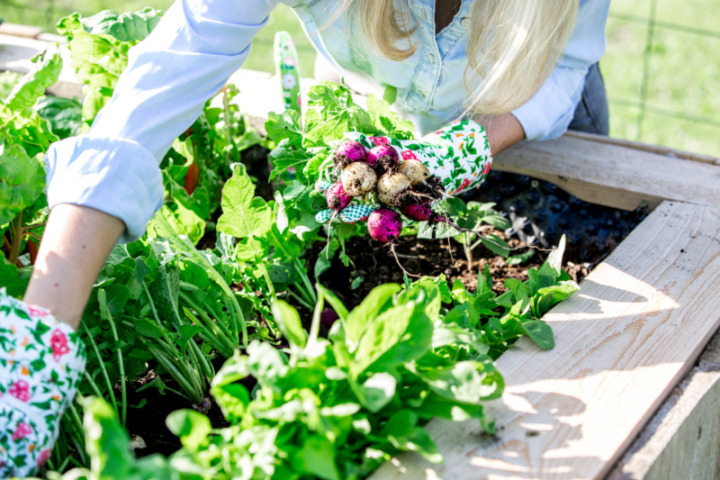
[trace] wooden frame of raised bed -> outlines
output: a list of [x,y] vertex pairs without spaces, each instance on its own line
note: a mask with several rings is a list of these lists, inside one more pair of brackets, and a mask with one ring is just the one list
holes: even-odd
[[[496,362],[507,383],[504,396],[486,407],[498,426],[497,436],[484,435],[478,422],[456,423],[434,419],[427,427],[446,459],[442,465],[431,465],[412,453],[399,456],[376,471],[371,479],[600,478],[714,478],[720,470],[720,334],[713,339],[720,321],[720,160],[658,147],[588,135],[569,134],[550,142],[527,142],[497,156],[493,168],[547,179],[586,201],[631,210],[646,202],[652,212],[581,284],[580,291],[544,316],[555,332],[556,348],[544,352],[523,340]],[[237,101],[245,111],[260,119],[276,107],[267,98],[281,98],[275,91],[277,80],[264,73],[241,70],[231,80],[242,90]]]

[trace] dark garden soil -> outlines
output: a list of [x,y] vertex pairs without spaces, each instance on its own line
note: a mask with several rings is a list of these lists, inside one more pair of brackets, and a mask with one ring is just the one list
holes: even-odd
[[[493,172],[482,187],[464,196],[466,201],[495,202],[497,209],[512,222],[513,226],[510,230],[490,232],[503,237],[514,250],[512,254],[522,253],[534,247],[540,247],[528,261],[517,265],[510,265],[502,258],[481,245],[472,251],[472,264],[469,264],[461,245],[455,241],[420,239],[402,236],[396,249],[400,263],[411,274],[435,276],[444,273],[450,282],[460,279],[468,290],[476,291],[478,274],[488,267],[493,279],[493,290],[500,294],[506,290],[504,283],[509,277],[525,282],[528,268],[538,268],[546,259],[548,249],[557,245],[563,233],[567,239],[563,268],[578,283],[619,244],[646,215],[644,209],[628,212],[587,203],[563,191],[551,183],[525,176]],[[387,246],[368,238],[352,238],[345,248],[353,263],[346,268],[337,258],[333,262],[332,267],[321,275],[320,282],[333,289],[349,308],[360,303],[371,289],[382,283],[404,283],[404,274]],[[317,245],[308,263],[312,266],[324,245]],[[349,281],[360,277],[364,280],[352,289]]]

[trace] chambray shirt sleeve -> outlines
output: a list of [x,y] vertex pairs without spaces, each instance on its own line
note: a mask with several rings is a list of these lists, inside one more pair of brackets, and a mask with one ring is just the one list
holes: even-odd
[[526,103],[512,112],[524,128],[527,139],[547,140],[561,136],[567,129],[572,120],[575,109],[579,101],[589,67],[598,61],[604,52],[606,44],[605,27],[611,0],[580,0],[576,25],[567,46],[556,67],[548,79],[534,96]]
[[207,100],[219,91],[229,77],[247,57],[253,35],[267,23],[268,16],[279,0],[176,0],[150,35],[130,50],[128,66],[117,83],[112,99],[99,113],[88,133],[52,144],[46,156],[49,206],[66,203],[91,207],[119,218],[126,224],[126,230],[120,241],[131,241],[141,236],[154,212],[162,206],[163,196],[162,177],[158,166],[174,139],[196,120]]

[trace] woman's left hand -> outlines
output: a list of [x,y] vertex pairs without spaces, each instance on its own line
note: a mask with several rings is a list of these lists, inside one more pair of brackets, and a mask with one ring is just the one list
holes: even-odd
[[[453,195],[480,184],[488,174],[492,162],[492,158],[488,140],[484,127],[467,118],[455,122],[418,140],[401,140],[378,136],[371,136],[356,132],[348,132],[345,138],[361,143],[368,151],[379,145],[388,145],[397,152],[400,163],[410,160],[418,160],[426,166],[430,174],[438,179],[446,195]],[[381,205],[354,201],[338,213],[330,209],[319,212],[315,217],[318,222],[323,223],[333,219],[350,223],[366,219],[370,213]],[[323,181],[315,185],[319,191],[324,191],[330,187],[331,183]]]

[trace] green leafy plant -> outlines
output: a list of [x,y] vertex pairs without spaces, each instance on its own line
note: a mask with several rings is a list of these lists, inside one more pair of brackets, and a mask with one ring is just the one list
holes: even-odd
[[106,10],[88,18],[82,18],[77,12],[58,21],[57,32],[67,37],[73,67],[79,80],[83,85],[84,99],[82,109],[82,116],[87,128],[100,110],[109,100],[119,77],[127,65],[128,50],[146,36],[152,30],[159,20],[161,12],[150,8],[146,8],[137,12],[118,15],[114,12]]
[[[359,479],[396,454],[407,450],[418,453],[431,462],[442,462],[442,456],[423,425],[435,416],[455,421],[477,418],[487,433],[495,432],[492,420],[486,417],[482,403],[501,396],[505,383],[492,362],[522,336],[527,336],[544,350],[553,347],[552,331],[539,317],[577,288],[559,268],[564,247],[562,243],[539,270],[531,270],[530,279],[524,283],[508,281],[509,292],[496,296],[488,272],[475,293],[468,292],[459,281],[450,286],[444,277],[426,277],[404,287],[393,284],[379,285],[354,309],[349,312],[336,296],[319,284],[310,329],[306,331],[298,311],[280,299],[271,306],[274,319],[288,344],[284,350],[254,339],[243,354],[238,350],[214,378],[211,391],[231,425],[215,429],[207,417],[193,410],[179,410],[168,416],[167,425],[180,439],[182,448],[171,456],[166,478],[197,479],[252,478],[286,478]],[[118,441],[101,438],[117,430],[117,420],[112,419],[112,410],[95,400],[93,410],[86,410],[86,425],[105,424],[93,448],[89,448],[93,473],[108,465],[106,452],[119,449],[123,464],[114,478],[142,478],[146,459],[136,460],[126,452],[126,437]],[[327,339],[319,337],[321,312],[330,306],[339,316]],[[167,470],[168,463],[156,457],[151,463]]]
[[43,191],[45,184],[45,171],[42,157],[51,143],[57,139],[47,122],[35,111],[35,105],[44,93],[45,89],[57,80],[63,62],[57,50],[50,50],[33,58],[34,67],[32,71],[21,77],[6,99],[0,101],[0,123],[4,124],[0,132],[0,235],[3,241],[4,256],[0,269],[4,271],[4,278],[11,294],[18,295],[25,289],[26,276],[16,269],[24,266],[19,260],[23,250],[28,250],[31,256],[35,254],[39,237],[36,229],[42,228],[46,203]]

